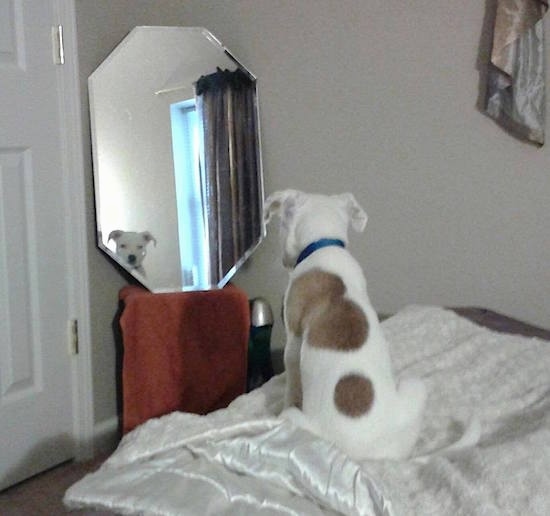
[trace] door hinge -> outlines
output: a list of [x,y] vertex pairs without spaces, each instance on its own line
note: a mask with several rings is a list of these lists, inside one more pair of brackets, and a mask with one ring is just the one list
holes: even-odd
[[63,25],[52,26],[52,40],[53,56],[53,60],[54,64],[59,65],[63,65],[65,62],[64,41],[63,34]]
[[78,319],[70,319],[68,322],[67,331],[68,347],[68,351],[69,355],[77,355],[79,352],[78,326]]

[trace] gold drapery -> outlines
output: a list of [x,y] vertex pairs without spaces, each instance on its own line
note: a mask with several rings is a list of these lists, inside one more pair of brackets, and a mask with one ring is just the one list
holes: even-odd
[[540,145],[544,144],[545,105],[544,40],[543,17],[548,7],[547,2],[542,0],[497,0],[491,59],[489,66],[486,102],[486,112],[499,123],[517,135]]

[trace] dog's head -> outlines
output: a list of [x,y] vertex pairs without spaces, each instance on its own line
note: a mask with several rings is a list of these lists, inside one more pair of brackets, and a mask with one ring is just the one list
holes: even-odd
[[349,224],[355,231],[363,231],[367,221],[367,215],[350,192],[331,196],[316,194],[309,194],[295,190],[286,190],[273,193],[266,200],[264,210],[264,219],[267,224],[274,214],[281,217],[280,232],[283,250],[283,264],[290,269],[295,266],[297,258],[303,249],[311,243],[323,238],[330,238],[342,240],[346,245],[348,241],[347,235]]
[[109,235],[108,240],[114,240],[116,247],[116,254],[121,258],[124,263],[132,268],[136,268],[140,267],[146,255],[146,247],[152,241],[156,247],[156,240],[149,231],[137,232],[118,230],[113,230]]

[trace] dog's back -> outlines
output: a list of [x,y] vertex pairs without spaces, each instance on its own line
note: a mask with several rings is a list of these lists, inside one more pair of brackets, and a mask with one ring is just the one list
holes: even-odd
[[[395,386],[388,349],[376,315],[368,298],[365,281],[359,265],[346,249],[328,248],[317,252],[293,271],[286,298],[285,308],[288,331],[301,340],[300,367],[302,390],[302,410],[311,428],[321,435],[337,443],[353,457],[403,457],[410,452],[419,431],[411,428],[411,416],[420,415],[425,395],[422,386],[418,384],[407,393],[411,398],[404,403]],[[421,419],[417,418],[415,426],[419,427]],[[399,436],[405,428],[407,436]]]
[[403,381],[397,386],[393,376],[388,348],[374,310],[367,295],[366,282],[360,266],[346,249],[348,225],[362,232],[368,217],[351,194],[329,196],[306,194],[293,190],[273,193],[266,202],[266,220],[274,213],[281,216],[281,234],[283,245],[283,264],[292,269],[285,299],[285,322],[287,333],[285,364],[287,380],[285,394],[286,417],[334,442],[355,458],[377,457],[400,458],[409,455],[418,437],[426,396],[424,385],[418,380]]

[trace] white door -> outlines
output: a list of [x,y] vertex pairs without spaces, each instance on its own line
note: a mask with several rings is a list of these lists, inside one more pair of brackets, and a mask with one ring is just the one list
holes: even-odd
[[70,202],[64,167],[61,116],[59,76],[52,49],[52,26],[57,25],[55,0],[0,0],[0,489],[74,456],[73,381],[67,334],[68,322],[72,315],[69,303],[71,288],[70,237]]

